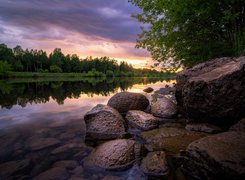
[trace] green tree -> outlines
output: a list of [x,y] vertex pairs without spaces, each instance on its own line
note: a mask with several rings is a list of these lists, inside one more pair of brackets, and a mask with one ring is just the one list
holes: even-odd
[[4,77],[8,76],[8,74],[12,69],[10,64],[5,61],[0,61],[0,77]]
[[186,66],[191,66],[199,62],[205,61],[209,59],[224,56],[238,56],[244,53],[245,47],[245,0],[180,0],[129,0],[129,1],[143,10],[143,12],[133,16],[141,22],[147,24],[145,27],[142,27],[142,32],[139,36],[136,47],[141,48],[146,48],[151,54],[154,60],[178,67],[180,63]]
[[50,68],[50,72],[57,73],[61,73],[62,71],[62,70],[59,66],[55,65],[51,65]]

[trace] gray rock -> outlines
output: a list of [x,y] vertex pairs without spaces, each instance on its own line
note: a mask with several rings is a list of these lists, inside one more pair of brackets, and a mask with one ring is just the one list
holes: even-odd
[[58,167],[54,167],[56,168],[53,168],[42,173],[34,178],[34,180],[45,180],[43,179],[48,180],[64,180],[68,179],[69,175],[65,168]]
[[55,146],[61,143],[60,142],[60,141],[55,138],[33,138],[30,143],[29,145],[30,149],[34,151],[39,150],[50,147]]
[[77,161],[73,160],[61,160],[63,161],[58,161],[55,163],[54,163],[53,167],[60,167],[68,169],[74,169],[77,165],[78,167],[78,165]]
[[126,169],[133,165],[134,161],[135,161],[137,156],[141,149],[141,145],[135,141],[131,140],[121,139],[116,139],[118,140],[114,140],[106,142],[97,147],[96,149],[92,151],[90,155],[85,159],[85,164],[84,162],[85,167],[92,168],[98,167],[103,169],[110,170],[119,170]]
[[176,87],[164,87],[166,88],[161,88],[154,93],[155,94],[165,95],[174,94],[176,89],[174,88]]
[[158,126],[158,122],[159,122],[157,118],[150,114],[146,113],[142,111],[136,110],[130,110],[126,115],[126,119],[128,122],[130,126],[144,130],[148,130],[156,128]]
[[192,142],[188,147],[184,156],[185,160],[183,166],[185,170],[200,178],[205,179],[244,179],[245,175],[245,132],[224,132],[216,135],[208,136],[199,140]]
[[222,132],[222,129],[220,127],[210,124],[205,123],[201,123],[199,124],[187,124],[185,128],[186,130],[191,131],[203,132],[208,133],[212,133],[210,134],[215,133]]
[[245,116],[245,90],[245,56],[237,58],[221,58],[199,64],[190,69],[185,70],[177,75],[176,98],[178,103],[178,107],[183,110],[188,117],[196,121],[219,123],[223,125],[232,123],[240,119]]
[[150,87],[148,87],[143,90],[143,91],[147,93],[152,93],[150,92],[154,91],[154,89]]
[[87,138],[98,139],[111,139],[123,137],[125,134],[125,122],[123,118],[118,112],[118,111],[113,108],[109,106],[98,104],[100,105],[95,106],[93,109],[86,113],[84,117],[85,123],[86,121],[87,133]]
[[30,167],[31,165],[30,160],[27,159],[25,160],[10,161],[2,164],[0,164],[0,179],[7,179],[18,174],[27,173],[24,171],[27,171]]
[[61,159],[65,159],[70,158],[83,149],[87,148],[83,145],[81,144],[69,143],[71,144],[66,144],[58,147],[54,149],[51,153],[51,154],[56,156],[57,158]]
[[153,102],[153,103],[151,107],[151,112],[154,116],[162,118],[170,118],[174,117],[177,113],[177,107],[175,103],[171,100],[165,97],[161,97],[163,98],[158,98],[156,102]]
[[245,118],[241,119],[240,121],[234,125],[230,127],[230,131],[240,131],[245,132]]
[[143,159],[140,166],[141,170],[146,174],[152,176],[166,176],[168,173],[168,167],[166,159],[166,155],[164,151],[156,151],[154,152],[149,152],[145,158],[143,158]]
[[118,110],[120,112],[118,113],[125,114],[127,111],[132,110],[145,110],[149,104],[149,100],[143,95],[138,93],[126,92],[120,92],[111,97],[108,102],[108,106],[110,106]]

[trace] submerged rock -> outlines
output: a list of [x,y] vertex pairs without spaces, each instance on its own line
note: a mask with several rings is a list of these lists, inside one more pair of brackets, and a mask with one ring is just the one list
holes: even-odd
[[27,174],[27,172],[26,171],[30,169],[31,164],[30,160],[27,159],[25,160],[10,161],[2,164],[0,164],[0,179],[10,179],[10,177],[12,177],[16,175],[23,174]]
[[108,106],[110,106],[114,108],[120,112],[118,113],[125,114],[127,111],[132,110],[145,110],[149,104],[149,100],[143,95],[138,93],[126,92],[120,92],[111,97],[108,102]]
[[96,149],[92,151],[90,155],[85,159],[85,164],[84,162],[85,167],[91,168],[95,168],[96,167],[108,170],[119,170],[126,169],[133,165],[137,157],[138,153],[140,153],[141,148],[141,145],[135,141],[131,140],[121,139],[117,139],[119,140],[114,140],[106,142],[97,147]]
[[156,128],[158,126],[158,122],[159,122],[157,118],[150,114],[146,113],[142,111],[136,110],[129,110],[126,116],[126,120],[127,120],[129,125],[133,127],[138,128],[144,130],[148,130]]
[[222,129],[220,127],[210,124],[205,123],[201,123],[199,124],[187,124],[185,128],[186,130],[191,131],[203,132],[208,133],[215,133],[222,132]]
[[161,97],[163,98],[158,98],[156,102],[153,102],[153,103],[151,107],[151,112],[154,116],[162,118],[170,118],[174,117],[177,113],[177,107],[175,103],[171,100],[165,97]]
[[179,108],[183,110],[188,117],[196,121],[211,122],[219,123],[223,125],[226,123],[229,124],[234,122],[245,116],[245,70],[245,56],[237,58],[221,58],[199,64],[178,74],[177,77],[176,96]]
[[61,143],[60,142],[58,139],[54,138],[33,138],[33,140],[32,138],[29,146],[32,151],[40,150],[46,148],[55,146]]
[[140,167],[143,172],[148,175],[153,176],[164,176],[168,174],[168,167],[166,159],[166,155],[164,151],[157,151],[155,152],[149,152],[146,157],[142,159],[141,165]]
[[68,169],[74,169],[77,165],[78,167],[78,165],[77,161],[73,160],[61,160],[63,161],[58,161],[53,164],[53,167],[60,167]]
[[203,138],[194,142],[189,145],[184,156],[185,162],[184,160],[183,168],[194,176],[199,177],[203,179],[245,179],[245,132],[225,132],[218,134],[214,135]]
[[230,131],[240,131],[245,132],[245,118],[243,118],[243,119],[239,121],[239,122],[234,125],[230,127]]
[[55,179],[60,180],[64,180],[68,179],[69,175],[65,168],[57,167],[50,169],[42,173],[34,178],[34,180],[57,180]]
[[192,142],[205,136],[207,135],[205,133],[193,132],[188,132],[187,130],[179,128],[173,128],[169,127],[171,128],[163,128],[155,129],[150,131],[142,132],[139,136],[145,140],[146,142],[146,148],[150,151],[164,151],[168,154],[173,155],[175,155],[181,151],[179,150],[185,150],[188,145]]
[[100,105],[95,106],[93,109],[86,113],[84,117],[85,123],[86,121],[87,133],[87,137],[85,138],[100,139],[111,139],[123,137],[125,134],[125,123],[123,118],[118,112],[118,111],[113,108],[109,106],[98,104]]
[[147,93],[152,93],[150,92],[154,91],[154,89],[150,87],[148,87],[143,90],[143,91]]

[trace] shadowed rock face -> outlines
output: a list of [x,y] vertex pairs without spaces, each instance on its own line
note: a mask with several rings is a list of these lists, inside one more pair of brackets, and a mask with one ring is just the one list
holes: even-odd
[[188,117],[196,121],[209,121],[215,123],[231,123],[245,116],[245,56],[238,58],[223,58],[215,59],[211,61],[200,64],[182,72],[177,75],[176,98],[178,103],[178,107],[185,112]]
[[185,162],[184,160],[183,168],[194,175],[194,176],[201,177],[204,179],[244,179],[245,175],[245,143],[244,145],[245,139],[245,132],[226,132],[210,136],[208,136],[199,140],[192,142],[188,147],[184,156]]
[[118,93],[111,97],[108,102],[108,106],[110,106],[114,108],[120,112],[118,113],[125,114],[127,111],[132,110],[145,110],[149,104],[149,100],[143,95],[138,93],[124,92],[120,92],[122,93]]

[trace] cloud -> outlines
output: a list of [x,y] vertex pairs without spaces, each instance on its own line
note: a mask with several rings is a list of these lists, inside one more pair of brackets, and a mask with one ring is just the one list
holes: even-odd
[[41,0],[1,0],[0,7],[0,40],[9,45],[19,44],[31,48],[41,48],[50,51],[51,48],[62,47],[68,52],[77,52],[79,48],[84,48],[79,54],[84,54],[85,50],[92,55],[103,55],[111,56],[122,55],[139,57],[148,56],[150,55],[144,50],[138,50],[134,48],[137,35],[140,31],[140,25],[135,19],[131,18],[131,14],[141,11],[126,1],[128,0]]

